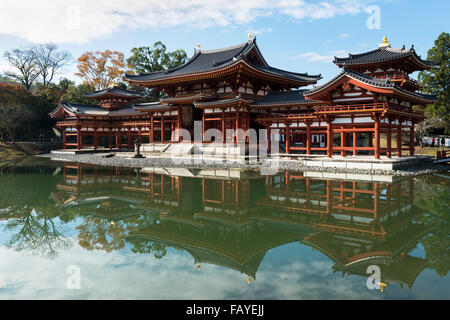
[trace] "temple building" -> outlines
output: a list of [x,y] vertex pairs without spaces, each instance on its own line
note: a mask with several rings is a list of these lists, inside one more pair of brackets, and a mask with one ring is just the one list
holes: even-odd
[[[145,74],[124,76],[130,85],[144,87],[162,92],[163,96],[158,102],[129,104],[140,95],[116,88],[99,91],[87,96],[98,100],[101,106],[80,106],[63,103],[50,115],[55,118],[65,118],[56,125],[63,130],[65,148],[98,147],[98,136],[109,136],[109,148],[123,146],[122,138],[128,139],[125,144],[130,147],[134,136],[150,144],[187,142],[176,129],[186,129],[190,134],[190,142],[201,145],[211,143],[232,145],[249,140],[245,132],[249,129],[266,129],[267,135],[264,139],[270,154],[273,143],[277,143],[281,153],[324,154],[331,158],[336,152],[342,156],[350,155],[371,154],[378,160],[383,153],[389,158],[395,153],[399,157],[405,149],[414,156],[414,125],[425,118],[423,113],[412,109],[414,105],[423,106],[433,102],[435,97],[418,92],[421,88],[417,81],[409,77],[412,72],[430,69],[433,63],[421,59],[413,48],[393,49],[385,37],[378,49],[360,54],[351,54],[346,58],[335,58],[334,63],[343,70],[339,75],[325,84],[307,89],[301,87],[316,85],[322,76],[292,72],[271,67],[264,58],[256,43],[256,38],[251,37],[248,41],[239,45],[217,50],[203,50],[198,46],[193,57],[184,65],[176,68]],[[194,124],[197,120],[202,126],[201,137],[194,137]],[[402,143],[404,135],[408,136],[409,145],[403,148]],[[217,129],[214,137],[204,132],[209,129]],[[93,143],[83,142],[85,136],[92,136]],[[65,139],[72,135],[77,137],[76,143]],[[381,137],[386,138],[386,146],[381,146]],[[116,137],[116,144],[112,143],[112,137]]]

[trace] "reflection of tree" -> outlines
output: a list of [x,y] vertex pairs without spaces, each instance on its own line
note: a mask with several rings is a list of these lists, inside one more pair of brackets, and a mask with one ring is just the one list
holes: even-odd
[[450,208],[448,200],[450,197],[450,187],[444,186],[433,183],[424,178],[416,183],[418,192],[416,205],[425,211],[425,214],[418,219],[422,222],[433,227],[432,233],[423,238],[421,242],[425,250],[426,256],[431,267],[435,270],[438,275],[443,276],[447,275],[450,265]]
[[96,217],[85,217],[83,224],[79,225],[77,228],[79,232],[78,236],[80,245],[87,250],[103,250],[107,252],[110,252],[114,250],[118,250],[123,248],[125,243],[124,239],[126,235],[126,227],[124,223],[120,222],[112,224],[109,220]]
[[53,259],[57,254],[57,250],[63,248],[67,248],[70,246],[70,242],[62,236],[62,235],[58,230],[56,219],[50,215],[44,210],[38,210],[35,208],[30,208],[26,207],[18,214],[18,208],[14,208],[14,217],[9,219],[5,227],[6,231],[12,233],[8,246],[12,247],[19,251],[27,251],[42,256],[46,256]]
[[166,254],[166,248],[163,244],[155,242],[142,240],[138,239],[131,239],[133,240],[128,240],[134,247],[130,250],[134,253],[147,254],[153,254],[155,258],[159,259],[163,258]]

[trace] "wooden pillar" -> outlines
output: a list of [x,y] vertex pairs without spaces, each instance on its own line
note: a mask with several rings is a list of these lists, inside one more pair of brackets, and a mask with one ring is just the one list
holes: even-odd
[[410,134],[410,155],[413,156],[415,151],[414,138],[414,123],[415,122],[411,121]]
[[286,149],[286,154],[290,154],[290,141],[291,143],[290,134],[290,124],[286,123],[285,122],[286,129],[285,133],[286,137],[286,145],[285,143]]
[[111,132],[108,137],[109,137],[109,148],[111,151],[112,147],[112,137]]
[[375,159],[380,159],[380,134],[379,130],[380,120],[378,116],[375,119],[375,149],[374,151]]
[[77,148],[79,151],[82,147],[82,139],[81,128],[79,127],[77,127]]
[[202,143],[205,143],[205,109],[202,109],[202,140],[201,138]]
[[149,142],[153,143],[154,141],[154,117],[153,113],[151,114],[150,129],[149,140],[150,140]]
[[392,148],[391,144],[392,136],[391,122],[392,121],[388,120],[387,138],[387,158],[391,158],[392,151],[391,148]]
[[379,185],[378,183],[374,183],[374,208],[373,206],[374,219],[376,220],[378,219],[379,199]]
[[132,127],[128,128],[128,148],[131,149],[132,147],[132,139],[131,128]]
[[310,155],[311,153],[311,123],[310,121],[306,121],[307,128],[306,141],[306,154]]
[[327,157],[332,157],[333,153],[333,132],[332,127],[331,120],[327,120]]
[[357,134],[356,127],[353,127],[353,156],[356,156],[357,154]]
[[115,134],[117,134],[116,137],[116,147],[119,149],[121,149],[122,143],[122,139],[121,132],[119,131]]
[[64,126],[62,130],[63,140],[63,149],[66,149],[66,129]]
[[141,127],[138,127],[138,140],[140,144],[142,141],[141,131]]
[[[345,133],[343,132],[341,132],[341,148],[342,148],[346,147],[345,142]],[[346,153],[346,151],[342,149],[341,150],[341,156],[344,157],[345,157]],[[342,125],[341,127],[342,131],[344,128]]]
[[400,157],[402,156],[402,128],[401,121],[399,118],[399,124],[397,130],[397,156]]
[[225,143],[226,142],[225,127],[225,120],[224,109],[222,109],[221,118],[221,122],[222,138],[222,143]]
[[98,128],[94,127],[94,150],[97,150],[98,146],[98,136],[97,129]]
[[239,126],[239,111],[236,111],[235,118],[235,125],[236,129],[235,127],[236,133],[236,143],[239,143],[239,136],[238,132]]
[[271,130],[270,125],[269,123],[267,130],[267,154],[270,154],[271,150]]
[[178,142],[181,142],[181,131],[180,133],[181,127],[181,117],[182,111],[181,113],[181,109],[180,105],[177,109],[177,122],[178,136],[177,138]]
[[161,123],[160,121],[161,126],[160,130],[161,134],[161,142],[164,142],[164,116],[162,111],[161,113]]

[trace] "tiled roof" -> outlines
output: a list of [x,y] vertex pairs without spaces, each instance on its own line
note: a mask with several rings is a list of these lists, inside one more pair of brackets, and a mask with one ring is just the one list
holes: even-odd
[[400,59],[412,56],[416,58],[419,62],[427,66],[433,66],[432,62],[426,60],[422,60],[420,56],[419,57],[412,46],[410,49],[393,49],[389,47],[381,48],[371,51],[359,54],[349,54],[349,57],[345,58],[334,58],[334,63],[340,66],[346,66],[363,64],[376,63]]
[[[193,74],[217,70],[234,64],[244,59],[244,57],[251,49],[256,48],[257,52],[260,52],[256,44],[255,37],[254,39],[236,46],[215,50],[199,50],[187,63],[182,66],[168,70],[138,75],[125,75],[126,80],[142,82],[165,79],[168,78]],[[312,75],[295,73],[274,68],[267,65],[263,58],[263,66],[256,65],[247,60],[246,63],[259,70],[295,80],[314,82],[320,79],[321,75]]]
[[288,91],[271,91],[263,98],[251,104],[253,106],[280,105],[297,104],[301,104],[318,103],[319,101],[305,99],[304,93],[308,90],[290,90]]
[[118,87],[114,87],[112,88],[108,88],[103,90],[95,91],[90,93],[86,93],[85,96],[89,98],[95,98],[104,96],[109,94],[112,95],[124,97],[129,98],[142,98],[143,96],[142,94],[132,91],[124,89]]
[[242,101],[244,102],[251,103],[254,101],[242,97],[241,95],[237,95],[236,97],[228,99],[219,100],[204,102],[196,102],[193,104],[197,107],[212,106],[217,105],[230,104],[236,102]]
[[148,111],[164,109],[169,109],[170,107],[169,105],[160,103],[161,102],[150,102],[148,103],[143,103],[137,104],[133,106],[134,108],[140,111]]
[[373,77],[360,73],[354,71],[346,68],[344,68],[341,74],[337,75],[336,77],[324,84],[319,86],[316,86],[309,90],[304,93],[306,96],[312,94],[321,90],[325,88],[338,80],[344,76],[348,76],[361,82],[366,83],[372,86],[380,88],[392,88],[404,93],[424,99],[432,101],[436,99],[436,96],[434,95],[423,94],[418,92],[413,92],[405,89],[392,82],[389,81],[389,79],[381,79]]
[[129,116],[142,115],[142,113],[136,110],[131,106],[125,106],[119,109],[110,111],[95,105],[79,104],[75,104],[62,102],[53,113],[55,113],[61,106],[69,112],[77,115],[108,116]]

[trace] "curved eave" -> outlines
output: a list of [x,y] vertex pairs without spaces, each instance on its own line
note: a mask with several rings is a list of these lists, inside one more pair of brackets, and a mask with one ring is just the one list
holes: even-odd
[[164,104],[175,103],[192,103],[196,101],[199,101],[203,99],[210,99],[215,97],[217,95],[209,94],[211,95],[201,94],[195,94],[195,95],[175,97],[169,98],[164,98],[160,99],[160,102]]
[[168,111],[176,109],[176,108],[169,105],[164,105],[164,106],[152,108],[145,108],[145,106],[140,106],[142,107],[136,106],[133,107],[135,110],[140,112],[144,114],[144,115],[147,113],[157,112],[161,112]]
[[76,116],[76,113],[74,113],[68,110],[63,104],[60,104],[48,115],[52,118],[60,118],[56,116],[58,113],[62,111],[63,112],[70,116]]
[[256,104],[252,104],[251,107],[260,108],[264,108],[262,109],[269,108],[276,108],[281,107],[285,108],[298,107],[306,106],[304,107],[312,106],[316,106],[323,105],[324,103],[320,101],[312,100],[308,101],[299,102],[295,101],[288,101],[280,103],[274,103]]
[[234,72],[241,68],[241,70],[245,70],[257,76],[270,80],[278,82],[295,87],[303,86],[316,83],[319,79],[304,80],[287,77],[266,70],[262,70],[253,66],[245,61],[241,59],[222,68],[218,68],[213,70],[198,72],[175,76],[171,76],[150,80],[138,80],[125,76],[126,80],[150,87],[157,87],[157,86],[190,81],[204,79],[208,79],[229,74]]
[[254,101],[252,101],[242,98],[238,98],[221,100],[217,101],[207,102],[194,102],[194,106],[197,108],[201,109],[210,108],[222,107],[223,106],[227,107],[239,105],[239,106],[243,105],[248,106]]
[[310,99],[326,101],[325,96],[326,98],[328,90],[332,90],[341,84],[345,82],[348,78],[348,82],[359,87],[367,90],[373,92],[395,96],[400,96],[414,102],[421,104],[429,104],[435,101],[432,97],[424,97],[418,94],[413,93],[406,90],[402,89],[396,85],[381,87],[367,83],[345,72],[343,72],[335,78],[326,84],[316,89],[313,89],[305,93],[305,97]]
[[[393,62],[391,63],[397,62],[403,60],[412,60],[417,65],[419,70],[428,70],[434,65],[431,62],[425,61],[418,57],[416,53],[411,54],[406,56],[394,58],[388,58],[375,60],[371,62],[362,62],[352,63],[350,58],[337,58],[336,56],[333,62],[340,68],[351,67],[357,67],[368,66],[376,64]],[[347,59],[346,62],[342,60]]]

